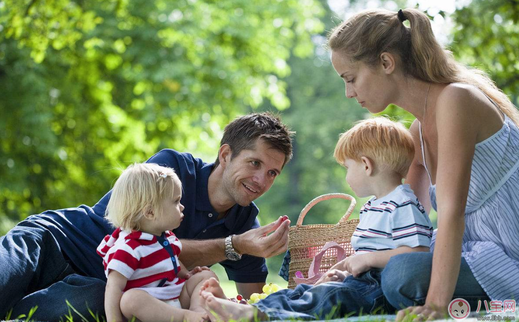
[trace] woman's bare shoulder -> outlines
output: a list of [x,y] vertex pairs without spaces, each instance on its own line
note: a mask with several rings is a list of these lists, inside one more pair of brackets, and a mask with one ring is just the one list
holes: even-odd
[[472,101],[480,100],[482,98],[479,96],[484,94],[481,91],[475,87],[471,85],[459,83],[452,83],[445,86],[440,92],[438,96],[438,103],[444,104],[453,105],[461,103],[466,103]]
[[443,88],[438,95],[436,103],[436,109],[438,113],[448,116],[468,117],[475,121],[479,118],[481,120],[487,117],[489,112],[494,109],[493,105],[481,90],[471,85],[459,83],[452,83]]

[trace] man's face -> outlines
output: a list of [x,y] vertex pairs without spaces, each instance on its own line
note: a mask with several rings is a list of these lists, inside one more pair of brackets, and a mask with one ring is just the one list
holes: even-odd
[[231,199],[241,206],[247,206],[253,201],[270,189],[275,179],[280,173],[285,161],[285,157],[284,153],[273,148],[262,140],[258,139],[252,150],[246,149],[242,150],[239,154],[233,158],[229,157],[224,169],[222,181],[225,188]]

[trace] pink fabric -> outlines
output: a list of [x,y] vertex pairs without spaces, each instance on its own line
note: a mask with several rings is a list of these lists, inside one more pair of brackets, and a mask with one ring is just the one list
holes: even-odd
[[315,284],[324,273],[319,271],[321,264],[322,258],[327,250],[330,248],[334,248],[337,249],[337,262],[343,260],[346,256],[345,250],[341,246],[335,242],[331,241],[326,243],[323,248],[314,258],[309,268],[308,273],[308,278],[293,277],[296,284],[307,284],[311,285]]

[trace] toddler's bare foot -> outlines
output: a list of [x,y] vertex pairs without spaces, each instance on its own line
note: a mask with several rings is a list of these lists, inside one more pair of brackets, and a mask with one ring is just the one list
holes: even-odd
[[212,322],[217,322],[233,320],[242,321],[254,321],[255,316],[262,312],[260,312],[254,307],[250,305],[241,304],[230,301],[226,299],[219,298],[215,296],[211,293],[204,291],[200,293],[204,301],[206,310]]
[[205,312],[200,312],[185,310],[184,317],[184,321],[188,321],[189,322],[193,321],[196,322],[200,322],[209,321],[209,317],[207,313]]
[[219,298],[225,299],[227,298],[225,295],[223,290],[220,285],[218,280],[216,278],[212,277],[211,278],[205,281],[202,286],[200,290],[200,294],[205,291],[210,293]]

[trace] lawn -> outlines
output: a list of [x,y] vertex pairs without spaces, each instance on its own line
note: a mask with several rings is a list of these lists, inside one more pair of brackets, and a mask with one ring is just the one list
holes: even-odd
[[[230,298],[234,297],[238,294],[234,282],[228,280],[227,276],[225,271],[221,265],[213,265],[211,268],[217,275],[220,281],[220,283],[226,295]],[[283,279],[275,272],[269,272],[267,279],[267,283],[272,283],[276,284],[281,288],[287,288],[288,282]]]

